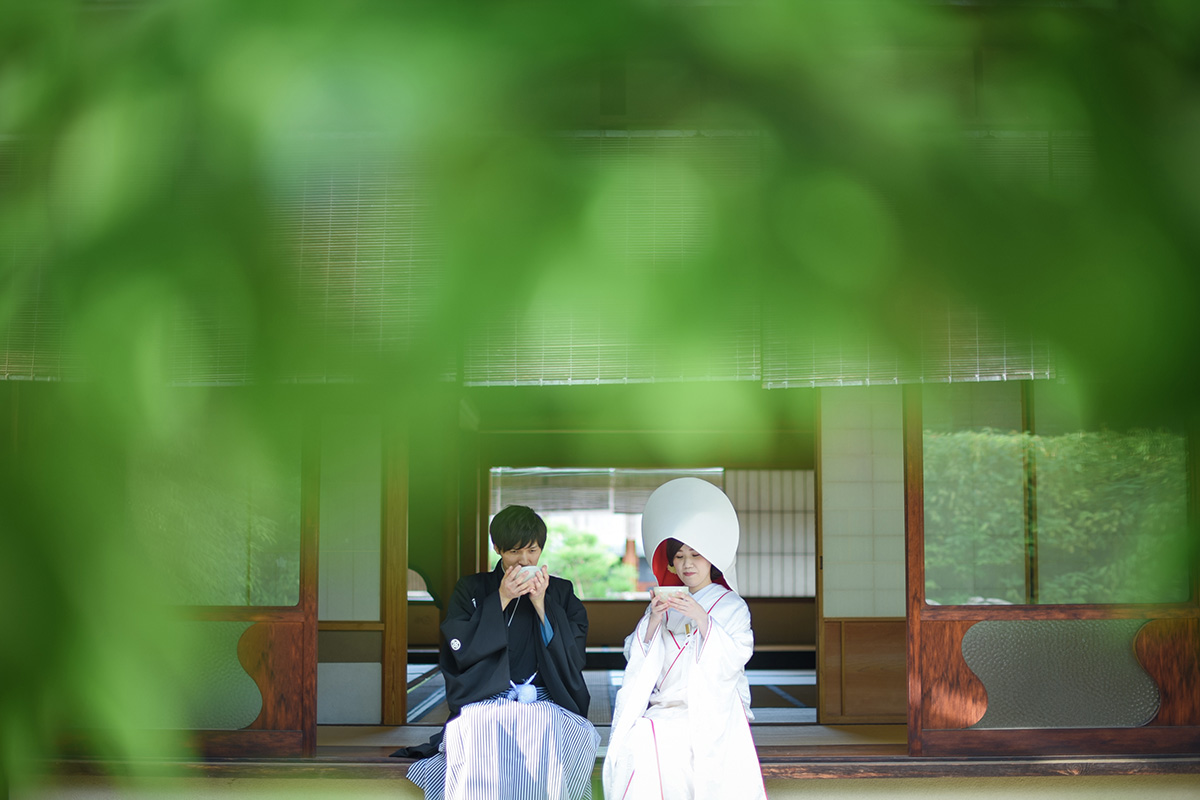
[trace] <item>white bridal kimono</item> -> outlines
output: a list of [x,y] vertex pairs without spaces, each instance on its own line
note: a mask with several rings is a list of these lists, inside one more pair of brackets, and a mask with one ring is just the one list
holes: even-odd
[[626,667],[623,684],[617,696],[608,751],[602,768],[605,800],[708,800],[753,800],[766,797],[760,767],[750,731],[749,688],[743,669],[754,648],[748,606],[735,592],[713,583],[693,595],[710,616],[709,634],[703,638],[692,621],[671,609],[649,643],[644,643],[649,609],[625,643]]

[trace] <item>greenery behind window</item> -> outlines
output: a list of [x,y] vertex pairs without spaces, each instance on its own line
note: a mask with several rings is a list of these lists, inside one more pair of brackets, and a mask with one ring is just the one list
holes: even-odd
[[273,438],[261,422],[227,416],[162,447],[142,449],[131,466],[131,500],[137,534],[158,569],[166,600],[182,605],[289,606],[299,603],[300,499],[300,458],[298,437],[283,435]]
[[[596,534],[578,530],[563,524],[548,525],[546,545],[538,564],[546,566],[551,574],[571,581],[576,595],[583,599],[603,599],[620,596],[636,589],[636,569],[625,564],[602,543]],[[489,568],[494,567],[499,558],[494,549],[489,551]]]
[[[1137,429],[1121,432],[1106,430],[1069,430],[1058,413],[1043,433],[963,425],[957,430],[925,428],[924,435],[926,600],[938,604],[1016,603],[1159,603],[1187,601],[1189,592],[1187,505],[1187,456],[1184,436],[1168,431]],[[998,384],[968,384],[926,388],[926,404],[935,420],[974,418],[960,409],[991,403],[1006,392],[1008,406],[1020,401],[1020,393]],[[945,416],[937,406],[958,405],[961,413]],[[1049,410],[1054,386],[1031,395],[1045,398]],[[1020,417],[1020,407],[1008,410]]]
[[1038,548],[1041,582],[1039,599],[1043,603],[1153,603],[1186,601],[1189,594],[1187,518],[1187,467],[1184,437],[1165,431],[1136,430],[1123,433],[1105,431],[1029,437],[1036,456]]

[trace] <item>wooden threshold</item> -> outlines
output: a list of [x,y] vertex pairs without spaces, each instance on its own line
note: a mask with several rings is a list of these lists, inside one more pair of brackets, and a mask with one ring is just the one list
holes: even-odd
[[916,758],[905,755],[891,756],[876,755],[868,756],[842,755],[814,756],[809,753],[793,755],[759,753],[764,778],[804,779],[809,778],[938,778],[949,777],[972,778],[1200,774],[1200,757],[1095,758],[949,759]]
[[[1164,757],[951,759],[913,758],[904,755],[840,752],[821,755],[810,751],[789,753],[787,748],[759,748],[763,776],[768,779],[853,778],[927,778],[958,777],[981,778],[1200,774],[1200,756]],[[263,760],[243,759],[217,759],[205,761],[163,761],[131,763],[78,759],[68,759],[45,762],[45,773],[68,775],[129,775],[164,777],[256,778],[268,779],[293,778],[393,779],[404,778],[411,761],[389,757],[384,752],[371,756],[360,755],[349,760],[320,754],[312,758]],[[597,759],[597,774],[603,759]]]

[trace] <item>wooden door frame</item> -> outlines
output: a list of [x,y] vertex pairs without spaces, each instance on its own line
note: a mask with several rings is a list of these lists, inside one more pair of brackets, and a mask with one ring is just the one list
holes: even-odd
[[408,501],[409,453],[406,421],[385,419],[383,425],[381,515],[381,620],[383,629],[382,676],[382,724],[387,725],[407,725],[408,615]]
[[300,480],[301,484],[301,519],[299,565],[299,602],[294,606],[257,607],[243,606],[198,606],[185,609],[188,618],[201,621],[240,621],[253,623],[238,641],[238,659],[261,691],[263,706],[258,718],[241,730],[200,730],[187,732],[195,750],[204,757],[310,757],[315,753],[317,722],[317,613],[320,489],[320,426],[311,420],[304,425],[301,446]]
[[[1200,606],[1197,602],[1196,570],[1193,562],[1192,601],[1183,604],[1141,605],[936,606],[925,604],[922,393],[919,385],[904,386],[904,472],[905,480],[908,730],[908,749],[911,756],[1008,756],[1200,753],[1200,668],[1195,654],[1200,650]],[[1137,728],[1041,729],[970,729],[986,708],[987,694],[960,654],[962,637],[975,622],[986,620],[1052,620],[1056,619],[1135,619],[1177,621],[1174,637],[1159,637],[1159,655],[1165,662],[1154,677],[1164,698],[1157,720],[1170,719],[1170,724],[1155,723]],[[1192,469],[1189,504],[1195,508],[1196,476]]]

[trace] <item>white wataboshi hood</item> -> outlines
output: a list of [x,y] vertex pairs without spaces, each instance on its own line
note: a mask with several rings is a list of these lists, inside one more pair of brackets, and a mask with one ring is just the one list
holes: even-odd
[[652,569],[660,586],[683,585],[679,578],[666,570],[665,539],[674,538],[696,550],[723,573],[726,586],[736,592],[736,554],[740,536],[740,530],[737,515],[728,497],[716,486],[699,478],[685,477],[669,481],[654,491],[645,506],[642,519],[642,536],[645,553],[650,556]]

